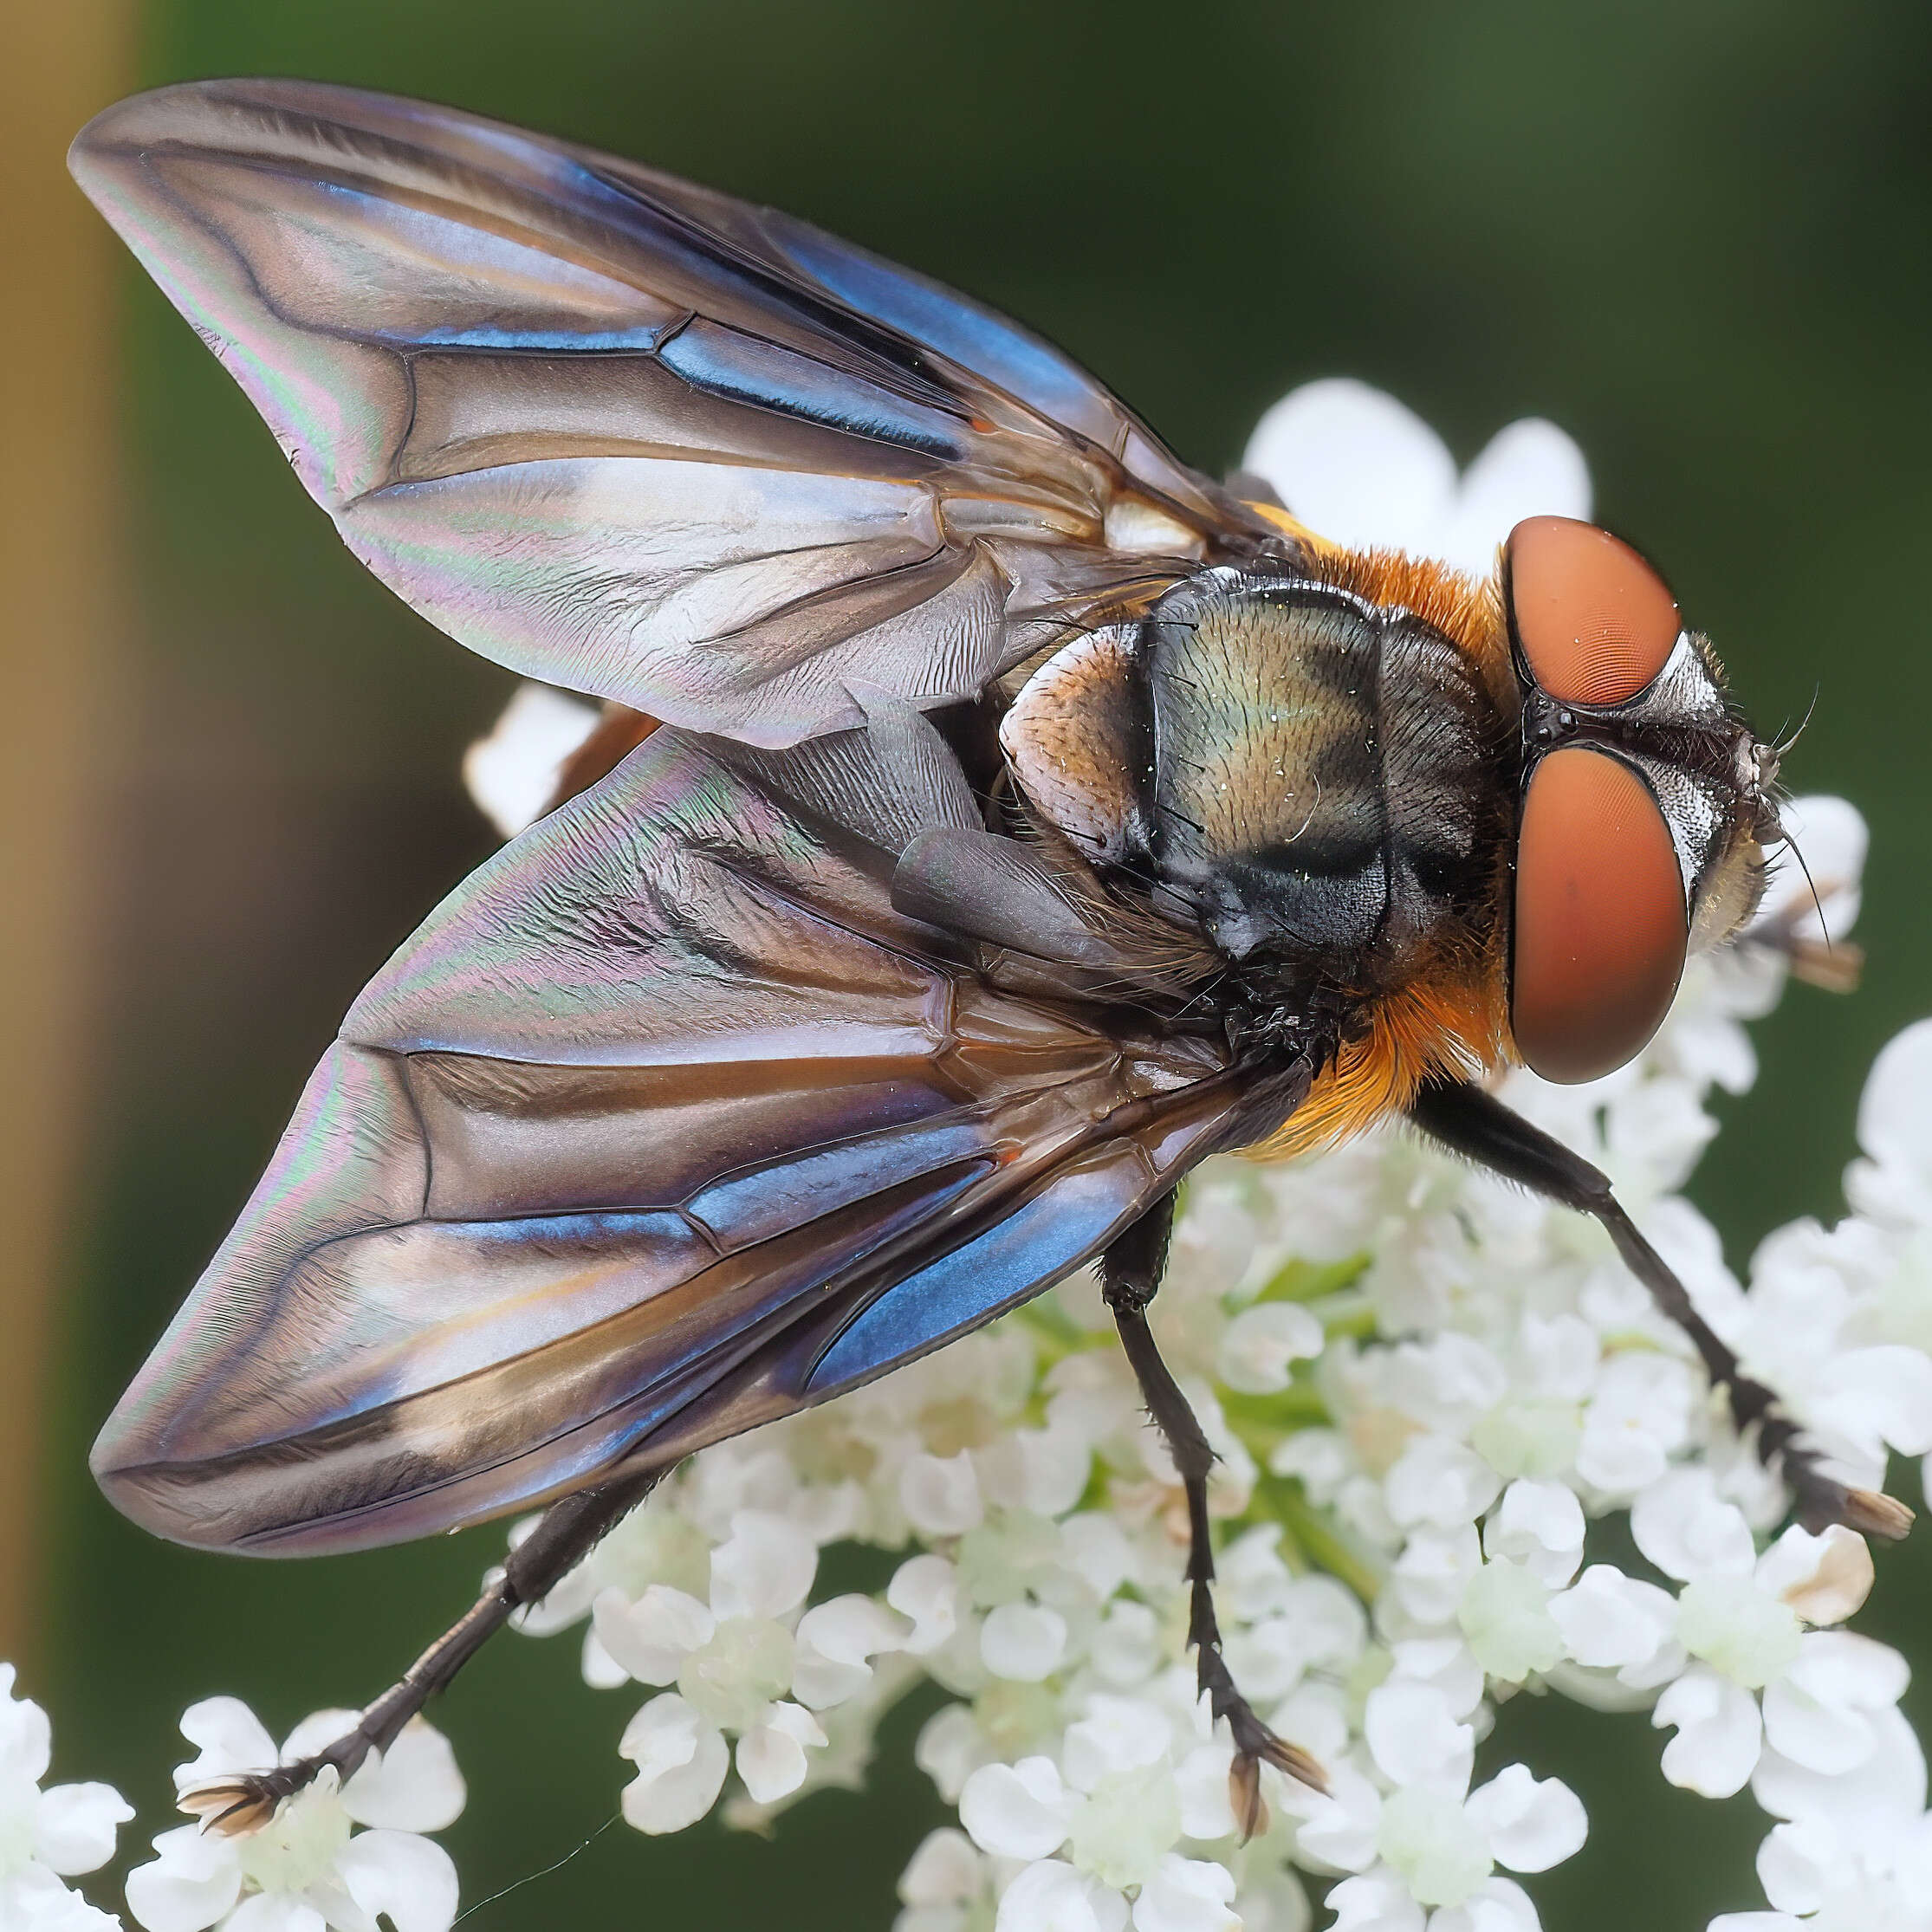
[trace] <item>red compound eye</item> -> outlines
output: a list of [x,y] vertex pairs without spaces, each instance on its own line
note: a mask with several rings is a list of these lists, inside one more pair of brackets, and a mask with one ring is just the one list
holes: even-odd
[[1640,692],[1660,672],[1682,628],[1676,604],[1656,572],[1623,541],[1591,524],[1562,517],[1539,515],[1516,525],[1507,545],[1507,580],[1513,630],[1536,681],[1559,703],[1594,706],[1618,705]]
[[1655,1034],[1675,994],[1688,949],[1688,918],[1681,872],[1669,828],[1649,787],[1632,768],[1606,753],[1575,745],[1546,755],[1534,769],[1525,801],[1518,844],[1511,983],[1511,1024],[1524,1062],[1546,1079],[1568,1084],[1598,1078],[1631,1060]]

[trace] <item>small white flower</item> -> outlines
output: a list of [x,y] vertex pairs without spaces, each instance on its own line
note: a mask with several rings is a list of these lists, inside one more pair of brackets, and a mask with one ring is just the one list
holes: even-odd
[[810,1535],[786,1517],[742,1509],[732,1515],[730,1537],[711,1553],[709,1604],[666,1585],[652,1584],[633,1602],[614,1587],[601,1592],[592,1606],[597,1637],[613,1661],[642,1683],[677,1685],[677,1695],[654,1699],[638,1714],[619,1750],[639,1764],[639,1777],[626,1791],[626,1814],[642,1831],[681,1829],[685,1808],[703,1797],[701,1817],[721,1789],[727,1730],[738,1735],[735,1762],[754,1801],[767,1805],[795,1791],[806,1780],[806,1748],[824,1747],[827,1739],[817,1719],[786,1695],[794,1689],[820,1709],[855,1695],[871,1681],[870,1656],[898,1647],[905,1628],[895,1614],[863,1598],[823,1605],[794,1631],[789,1621],[808,1593],[818,1561]]
[[707,1814],[721,1792],[731,1754],[722,1731],[676,1692],[669,1692],[650,1701],[633,1716],[619,1741],[619,1754],[637,1765],[638,1775],[623,1791],[621,1801],[625,1819],[641,1832],[658,1834],[684,1830]]
[[1122,1932],[1128,1921],[1128,1907],[1120,1894],[1070,1865],[1056,1860],[1042,1860],[1021,1870],[1002,1896],[995,1921],[995,1932]]
[[1536,1781],[1522,1766],[1511,1766],[1473,1793],[1468,1788],[1475,1743],[1472,1727],[1455,1721],[1439,1691],[1397,1679],[1370,1693],[1364,1731],[1378,1769],[1397,1787],[1380,1802],[1373,1843],[1385,1870],[1398,1876],[1417,1905],[1468,1909],[1499,1864],[1520,1871],[1541,1871],[1572,1855],[1583,1844],[1587,1826],[1581,1804],[1559,1780]]
[[[1850,1771],[1873,1748],[1873,1714],[1890,1708],[1904,1689],[1903,1666],[1886,1647],[1839,1633],[1805,1635],[1806,1620],[1835,1621],[1858,1606],[1864,1563],[1854,1553],[1860,1540],[1844,1529],[1817,1537],[1793,1527],[1760,1559],[1741,1512],[1718,1495],[1708,1470],[1685,1468],[1673,1472],[1638,1498],[1631,1514],[1632,1532],[1646,1556],[1685,1585],[1677,1602],[1674,1638],[1696,1663],[1659,1698],[1653,1721],[1679,1732],[1663,1754],[1666,1777],[1708,1796],[1728,1796],[1749,1781],[1768,1727],[1775,1728],[1774,1749],[1819,1771]],[[1751,1692],[1763,1691],[1762,1712]]]
[[[399,1932],[449,1932],[458,1903],[457,1877],[448,1854],[425,1834],[452,1824],[464,1804],[465,1789],[446,1740],[420,1718],[412,1720],[386,1754],[373,1754],[340,1789],[331,1771],[282,1806],[269,1821],[246,1835],[224,1838],[191,1824],[161,1833],[152,1841],[159,1857],[129,1873],[126,1896],[133,1917],[150,1932],[199,1932],[216,1925],[249,1932],[269,1927],[366,1932],[385,1914]],[[174,1770],[178,1793],[309,1755],[344,1734],[355,1721],[351,1711],[315,1713],[291,1733],[280,1749],[243,1702],[219,1696],[190,1707],[180,1727],[198,1755]]]
[[1075,1801],[1052,1759],[1035,1755],[1014,1765],[991,1764],[976,1770],[966,1780],[957,1801],[962,1824],[981,1850],[1002,1857],[1031,1860],[1047,1859],[1066,1841]]
[[1384,1480],[1384,1494],[1391,1518],[1404,1529],[1426,1525],[1443,1529],[1457,1528],[1480,1517],[1494,1500],[1501,1485],[1488,1463],[1459,1442],[1427,1434],[1412,1439]]
[[981,1629],[981,1654],[989,1669],[996,1676],[1023,1682],[1039,1682],[1054,1672],[1065,1653],[1067,1634],[1066,1620],[1055,1611],[1042,1605],[1023,1602],[1001,1605],[989,1612]]
[[1583,1511],[1573,1489],[1559,1481],[1519,1479],[1510,1483],[1483,1530],[1483,1550],[1489,1559],[1514,1559],[1549,1590],[1561,1589],[1571,1581],[1581,1560],[1585,1527]]
[[117,1828],[133,1816],[133,1810],[113,1787],[96,1782],[42,1786],[51,1761],[51,1725],[41,1705],[15,1695],[15,1669],[10,1663],[0,1663],[0,1924],[81,1928],[90,1912],[100,1924],[112,1922],[60,1880],[94,1871],[113,1857]]
[[521,833],[541,813],[555,793],[563,764],[597,726],[599,713],[594,707],[546,684],[525,680],[517,690],[488,736],[470,744],[464,761],[464,779],[474,801],[506,839]]
[[904,1648],[910,1632],[906,1618],[864,1595],[844,1596],[807,1610],[796,1630],[792,1689],[800,1702],[810,1709],[821,1710],[843,1702],[862,1692],[872,1680],[872,1656]]
[[898,1497],[909,1522],[923,1533],[938,1536],[959,1534],[977,1527],[984,1514],[978,1479],[970,1455],[963,1452],[948,1458],[917,1453],[907,1460],[898,1480]]
[[1551,1599],[1549,1607],[1571,1659],[1585,1667],[1616,1670],[1624,1682],[1642,1689],[1674,1676],[1683,1667],[1684,1653],[1676,1640],[1677,1605],[1666,1590],[1627,1576],[1611,1565],[1598,1564],[1588,1566],[1572,1587]]
[[1484,1564],[1468,1580],[1457,1610],[1457,1621],[1471,1651],[1488,1674],[1500,1682],[1515,1683],[1553,1668],[1565,1653],[1561,1631],[1550,1608],[1552,1592],[1530,1567],[1503,1558]]
[[1254,1394],[1270,1394],[1288,1387],[1294,1362],[1319,1356],[1326,1340],[1319,1322],[1306,1307],[1293,1302],[1273,1301],[1254,1305],[1235,1316],[1224,1330],[1217,1347],[1216,1365],[1221,1381],[1234,1391]]
[[[1582,1436],[1576,1455],[1576,1468],[1585,1481],[1607,1495],[1627,1498],[1660,1480],[1688,1438],[1696,1391],[1689,1366],[1673,1358],[1643,1351],[1615,1355],[1603,1365],[1594,1394],[1584,1411]],[[1618,1290],[1633,1285],[1619,1275]]]
[[1242,1921],[1231,1908],[1236,1886],[1234,1875],[1220,1864],[1186,1858],[1170,1852],[1164,1855],[1140,1889],[1133,1908],[1134,1932],[1241,1932]]
[[911,1622],[912,1628],[902,1647],[911,1655],[922,1657],[948,1641],[957,1627],[957,1582],[954,1566],[944,1558],[929,1554],[909,1559],[896,1572],[886,1593],[887,1605]]
[[990,1880],[987,1862],[962,1832],[943,1826],[929,1833],[915,1851],[899,1879],[898,1891],[904,1909],[896,1918],[892,1932],[963,1932],[989,1900]]
[[1463,570],[1487,575],[1498,545],[1520,519],[1537,513],[1588,517],[1592,498],[1587,469],[1573,441],[1548,422],[1526,418],[1501,431],[1460,478],[1446,446],[1422,420],[1391,398],[1357,381],[1332,378],[1302,386],[1265,413],[1247,447],[1242,467],[1273,483],[1291,512],[1327,539],[1349,547],[1395,548],[1443,560]]

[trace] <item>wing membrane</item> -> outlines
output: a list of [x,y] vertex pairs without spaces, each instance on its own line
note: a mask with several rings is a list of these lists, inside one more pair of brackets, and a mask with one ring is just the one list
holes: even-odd
[[[94,1467],[121,1508],[178,1540],[283,1551],[352,1546],[422,1534],[567,1490],[624,1460],[663,1459],[856,1383],[987,1319],[1084,1260],[1234,1128],[1237,1100],[1221,1053],[1114,1013],[1033,1003],[989,984],[958,943],[892,910],[890,852],[788,804],[772,774],[859,762],[853,746],[739,758],[668,727],[488,864],[435,913],[354,1005],[242,1220],[100,1436]],[[882,759],[908,762],[904,720],[887,718]],[[933,818],[953,813],[950,776],[928,781]]]
[[1241,504],[1177,463],[1109,393],[1051,347],[978,305],[801,224],[619,160],[442,109],[334,87],[250,81],[197,83],[124,101],[84,130],[71,158],[77,178],[265,415],[300,477],[360,559],[405,600],[463,642],[522,672],[627,703],[663,719],[774,747],[861,722],[852,683],[925,705],[971,695],[1077,612],[1174,559],[1250,548],[1267,533]]

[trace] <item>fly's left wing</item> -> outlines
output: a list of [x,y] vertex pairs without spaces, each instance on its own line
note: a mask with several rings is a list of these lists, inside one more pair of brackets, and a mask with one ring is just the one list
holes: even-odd
[[[780,755],[742,753],[667,728],[487,864],[434,913],[354,1005],[240,1222],[99,1438],[94,1468],[121,1510],[173,1540],[278,1553],[355,1547],[420,1535],[555,1496],[625,1464],[643,1468],[850,1387],[988,1319],[1088,1258],[1216,1146],[1254,1138],[1253,1099],[1218,1048],[1122,1009],[1015,995],[976,969],[971,946],[893,910],[893,853],[918,827],[964,821],[971,805],[917,716]],[[898,730],[894,783],[867,783],[866,748]],[[866,836],[835,821],[833,798],[861,800]]]
[[772,748],[861,723],[860,684],[925,707],[970,697],[1074,618],[1195,560],[1251,552],[1274,528],[1173,457],[1106,390],[1045,342],[965,298],[794,220],[612,157],[446,109],[351,89],[277,80],[178,86],[120,103],[82,131],[70,159],[77,178],[264,415],[301,481],[374,574],[457,640],[526,675],[626,704],[665,721]]

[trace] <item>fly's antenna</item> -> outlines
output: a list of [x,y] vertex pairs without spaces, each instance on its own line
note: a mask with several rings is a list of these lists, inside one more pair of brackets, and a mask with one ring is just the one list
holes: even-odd
[[621,1813],[614,1811],[574,1848],[547,1866],[517,1879],[509,1885],[474,1903],[460,1913],[453,1923],[459,1926],[478,1913],[530,1883],[551,1875],[574,1860],[619,1821]]
[[1780,761],[1798,742],[1807,728],[1816,710],[1821,687],[1814,683],[1814,690],[1806,713],[1796,728],[1772,748],[1773,757]]

